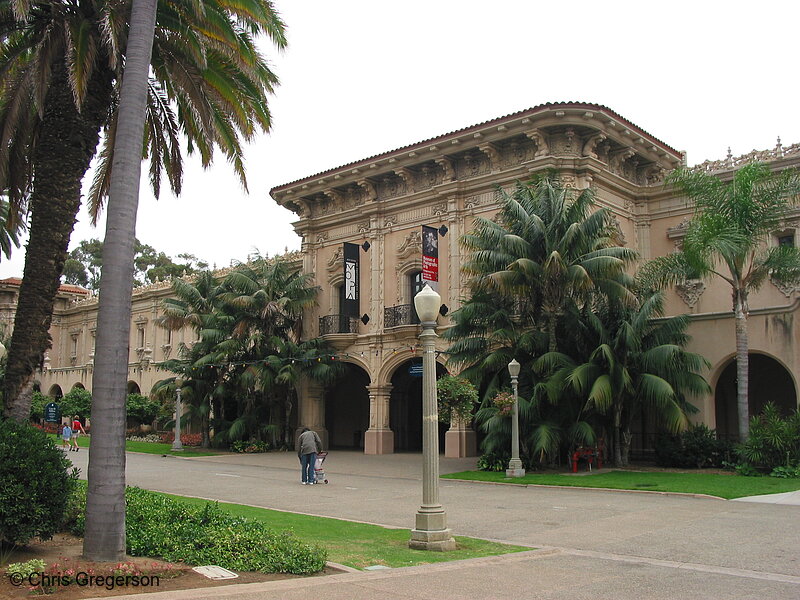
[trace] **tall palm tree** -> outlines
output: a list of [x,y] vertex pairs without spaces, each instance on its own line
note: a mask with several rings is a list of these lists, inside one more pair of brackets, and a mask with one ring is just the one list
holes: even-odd
[[[49,344],[48,334],[53,304],[80,201],[81,182],[96,151],[101,130],[105,132],[98,170],[89,196],[91,212],[96,216],[108,191],[116,131],[120,76],[124,65],[130,0],[88,0],[79,3],[44,0],[26,3],[0,0],[0,175],[0,189],[7,193],[10,205],[7,228],[30,216],[30,237],[5,382],[6,415],[21,420],[27,415],[34,372],[39,368]],[[256,46],[254,37],[265,33],[278,48],[285,47],[284,26],[269,0],[158,1],[142,149],[150,161],[150,179],[157,194],[164,174],[175,194],[180,192],[182,178],[182,140],[186,140],[188,152],[199,152],[203,165],[210,166],[216,149],[220,149],[245,182],[241,143],[271,126],[267,98],[278,81]]]
[[738,426],[740,441],[745,441],[749,434],[749,368],[747,320],[749,310],[748,297],[769,278],[777,282],[792,283],[800,281],[800,248],[779,245],[770,247],[767,242],[769,235],[783,227],[783,222],[800,192],[800,176],[794,171],[773,172],[763,163],[752,163],[735,171],[730,182],[697,170],[680,169],[668,176],[668,182],[682,192],[694,206],[695,212],[686,232],[681,252],[653,259],[642,268],[640,278],[650,287],[659,288],[691,278],[719,277],[730,285],[732,293],[732,308],[735,320]]
[[511,194],[501,190],[499,196],[500,210],[496,220],[476,219],[476,230],[462,238],[462,244],[471,254],[462,268],[488,290],[512,297],[530,307],[533,317],[544,319],[550,352],[557,349],[557,324],[569,301],[585,303],[596,293],[632,301],[624,268],[636,258],[636,252],[615,244],[615,231],[611,226],[611,214],[603,207],[591,212],[595,205],[593,189],[577,190],[565,187],[554,173],[537,176],[530,184],[518,183]]
[[698,395],[710,392],[710,388],[699,372],[711,365],[701,356],[684,350],[689,339],[685,332],[689,322],[685,315],[656,321],[663,313],[663,293],[655,293],[641,300],[637,308],[633,309],[611,303],[598,315],[587,316],[585,329],[596,339],[596,347],[584,361],[563,353],[550,352],[538,359],[535,368],[550,375],[540,387],[548,398],[557,398],[563,394],[579,397],[585,404],[585,409],[611,415],[612,447],[615,466],[627,466],[631,435],[630,430],[634,417],[646,408],[658,416],[661,424],[670,432],[681,431],[688,423],[687,412],[697,411],[686,399],[687,395]]
[[89,455],[84,554],[89,560],[121,561],[126,553],[125,516],[125,454],[126,398],[136,220],[141,169],[141,141],[143,137],[148,75],[156,14],[157,0],[133,0],[124,74],[121,89],[114,146],[114,161],[104,247],[104,265],[101,272],[95,371],[93,378],[93,442]]

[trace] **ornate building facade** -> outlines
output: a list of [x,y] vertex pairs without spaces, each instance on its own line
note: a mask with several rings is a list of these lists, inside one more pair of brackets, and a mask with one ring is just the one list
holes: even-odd
[[[323,335],[346,364],[350,375],[328,390],[307,382],[301,388],[298,424],[320,431],[327,445],[360,448],[376,454],[421,448],[421,386],[413,367],[420,357],[412,298],[422,282],[422,225],[439,229],[439,291],[443,300],[439,328],[448,327],[448,313],[458,308],[466,287],[460,268],[463,258],[457,239],[471,230],[475,216],[490,217],[496,212],[495,192],[544,169],[555,169],[567,186],[596,188],[598,203],[613,213],[620,243],[635,249],[643,260],[674,251],[679,246],[693,209],[663,185],[665,174],[684,164],[684,155],[608,108],[589,103],[548,103],[322,172],[273,188],[271,198],[299,216],[294,226],[303,241],[296,265],[314,275],[321,290],[315,311],[306,320],[306,336]],[[696,402],[700,411],[696,418],[723,433],[735,433],[734,332],[729,289],[715,281],[686,281],[668,293],[667,314],[691,313],[692,350],[701,353],[713,364],[707,376],[715,393]],[[800,356],[796,353],[798,290],[769,284],[751,298],[750,333],[754,410],[771,399],[796,408],[796,373],[800,372]],[[54,346],[41,379],[41,389],[53,395],[78,383],[90,385],[96,298],[74,299],[58,309],[52,332]],[[130,386],[146,393],[166,374],[153,367],[194,334],[187,332],[169,332],[154,325],[170,285],[159,284],[135,291],[131,341]],[[800,145],[783,148],[779,143],[775,150],[698,165],[725,179],[740,165],[756,159],[770,162],[776,170],[800,165]],[[346,242],[359,247],[358,316],[344,310],[345,286],[343,246]],[[465,423],[440,431],[449,457],[475,453],[475,435]],[[795,243],[800,212],[765,243]],[[440,355],[440,371],[446,370],[445,357]]]

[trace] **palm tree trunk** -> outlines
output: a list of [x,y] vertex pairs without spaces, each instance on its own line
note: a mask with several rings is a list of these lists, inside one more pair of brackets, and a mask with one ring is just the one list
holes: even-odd
[[64,58],[54,62],[50,86],[46,97],[39,139],[33,158],[34,185],[30,200],[31,214],[29,241],[27,245],[23,278],[19,294],[4,383],[5,416],[24,423],[29,417],[34,375],[41,368],[45,353],[51,346],[49,331],[55,298],[57,293],[70,239],[81,200],[81,183],[97,147],[100,128],[106,119],[112,89],[110,72],[99,68],[90,83],[86,101],[80,112],[76,108],[68,81]]
[[548,320],[548,336],[549,352],[557,352],[557,341],[556,337],[557,333],[557,314],[554,312],[549,315]]
[[622,442],[622,438],[621,431],[622,427],[621,420],[621,406],[614,405],[614,427],[613,431],[614,461],[614,467],[623,467]]
[[749,348],[747,326],[747,297],[746,292],[737,289],[734,293],[734,305],[737,375],[737,401],[738,421],[739,441],[743,443],[747,440],[749,433]]
[[125,68],[122,85],[109,197],[98,318],[95,372],[93,380],[93,436],[89,459],[84,555],[90,560],[105,561],[120,561],[125,555],[125,403],[128,366],[135,229],[138,201],[148,76],[156,14],[157,0],[133,0]]

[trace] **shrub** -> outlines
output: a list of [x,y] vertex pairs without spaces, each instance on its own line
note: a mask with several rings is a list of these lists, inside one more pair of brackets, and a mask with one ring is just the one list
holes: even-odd
[[240,453],[260,453],[267,452],[271,449],[269,443],[257,440],[249,441],[236,440],[231,445],[231,450]]
[[656,446],[656,461],[658,465],[668,467],[691,468],[720,468],[729,460],[733,450],[729,442],[717,439],[716,432],[702,424],[692,426],[677,436],[662,436]]
[[[202,443],[202,433],[196,433],[194,434],[181,434],[180,439],[183,446],[200,446]],[[174,441],[174,432],[165,432],[159,434],[161,443],[171,443]]]
[[447,375],[441,378],[437,382],[438,416],[440,421],[444,423],[450,423],[457,419],[462,421],[466,421],[471,419],[473,409],[478,401],[478,392],[474,385],[464,378]]
[[59,403],[63,417],[71,417],[76,414],[82,419],[90,417],[91,409],[91,393],[83,388],[73,388],[70,392],[63,396]]
[[49,540],[61,525],[68,499],[77,478],[77,469],[68,470],[71,463],[56,446],[54,440],[42,431],[26,424],[21,425],[11,420],[0,421],[0,539],[15,544],[23,545],[35,537]]
[[44,411],[45,405],[52,401],[53,399],[35,390],[32,395],[30,417],[32,421],[40,422],[44,417]]
[[191,564],[212,564],[236,571],[254,571],[305,574],[322,571],[327,557],[324,549],[303,542],[289,532],[276,532],[262,522],[233,516],[221,510],[216,503],[209,503],[199,508],[161,494],[136,488],[126,488],[126,526],[127,552],[133,556],[157,556],[169,561],[181,561]]
[[[478,459],[477,464],[477,468],[482,471],[501,472],[505,472],[508,466],[511,456],[510,449],[507,451],[494,451],[484,452]],[[534,469],[527,457],[521,454],[520,458],[525,469],[530,471]]]
[[126,405],[127,417],[138,424],[152,424],[158,414],[161,406],[159,402],[152,400],[146,396],[139,394],[128,394],[126,401]]
[[760,415],[752,417],[750,423],[750,433],[747,441],[736,448],[740,461],[751,465],[760,472],[768,473],[777,467],[784,466],[789,467],[800,464],[800,414],[796,410],[790,417],[782,418],[778,409],[773,403],[768,403]]

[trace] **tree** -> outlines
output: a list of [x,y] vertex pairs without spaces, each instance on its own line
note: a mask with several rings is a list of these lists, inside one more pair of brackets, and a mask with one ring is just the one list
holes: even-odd
[[[119,0],[89,0],[77,4],[42,0],[35,2],[0,1],[0,186],[9,198],[9,228],[30,214],[30,235],[5,383],[6,415],[22,421],[27,416],[34,371],[40,367],[49,344],[48,334],[54,301],[67,252],[69,238],[80,203],[81,181],[96,150],[101,129],[106,134],[89,196],[90,210],[96,217],[108,192],[116,137],[119,82],[125,59],[129,3]],[[183,155],[179,146],[185,137],[189,153],[199,152],[204,167],[212,164],[215,148],[222,151],[245,185],[242,142],[271,127],[267,96],[278,82],[253,41],[260,34],[267,34],[278,48],[285,47],[284,26],[268,0],[222,1],[162,0],[158,6],[147,99],[145,130],[140,148],[150,160],[150,181],[157,195],[165,174],[174,193],[180,193]]]
[[768,236],[781,228],[800,188],[800,178],[794,170],[773,174],[765,164],[753,163],[736,170],[729,182],[698,170],[683,169],[670,174],[668,182],[682,192],[694,206],[695,213],[688,226],[680,252],[654,259],[644,266],[641,273],[642,282],[654,289],[693,278],[719,277],[730,285],[735,326],[736,350],[738,426],[740,442],[747,440],[749,429],[749,407],[748,374],[749,365],[747,324],[749,295],[758,289],[769,278],[777,282],[790,283],[800,281],[800,249],[785,245],[771,246],[767,243]]
[[611,222],[612,215],[604,208],[591,212],[595,205],[593,189],[577,190],[565,187],[554,173],[546,173],[535,178],[528,184],[518,183],[511,194],[500,189],[499,198],[500,210],[496,220],[477,218],[475,231],[463,237],[462,244],[471,254],[462,269],[477,279],[477,283],[486,289],[514,299],[529,313],[525,316],[534,321],[544,321],[550,352],[557,349],[557,324],[569,301],[582,304],[598,293],[632,302],[632,297],[624,268],[636,258],[636,253],[615,243],[615,232]]
[[576,396],[584,403],[584,411],[595,410],[611,416],[612,448],[615,466],[627,466],[631,437],[630,429],[634,418],[645,408],[657,415],[661,424],[674,434],[688,425],[687,412],[697,411],[686,399],[686,395],[698,395],[710,392],[710,388],[699,372],[710,366],[704,358],[683,349],[690,339],[685,332],[689,324],[688,317],[682,316],[659,320],[663,315],[663,294],[656,293],[641,299],[636,309],[608,303],[597,317],[587,318],[583,331],[590,334],[596,346],[584,360],[562,353],[550,352],[538,359],[535,367],[550,376],[539,387],[546,397],[555,402],[565,393]]
[[125,520],[125,447],[127,376],[133,278],[132,273],[141,166],[140,145],[143,137],[148,75],[156,17],[157,0],[133,0],[114,147],[114,166],[111,183],[104,249],[105,263],[101,272],[101,293],[98,311],[97,354],[93,384],[95,395],[93,415],[93,443],[89,455],[84,554],[89,560],[116,561],[124,559],[126,553]]
[[[134,242],[135,253],[133,261],[134,267],[134,287],[188,275],[208,267],[207,263],[190,254],[178,254],[179,262],[175,262],[172,258],[149,245],[141,243],[137,238]],[[62,276],[65,283],[80,285],[92,290],[98,290],[102,265],[103,241],[96,239],[83,240],[69,253],[69,257],[65,262]]]

